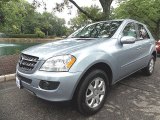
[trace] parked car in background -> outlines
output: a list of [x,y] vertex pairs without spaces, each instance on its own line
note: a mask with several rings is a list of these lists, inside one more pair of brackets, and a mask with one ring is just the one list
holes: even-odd
[[156,49],[158,54],[160,54],[160,40],[156,42]]
[[95,113],[101,109],[105,102],[105,98],[106,98],[110,88],[112,85],[135,72],[141,70],[147,75],[153,74],[156,57],[155,41],[150,32],[145,25],[135,20],[126,19],[124,20],[116,20],[97,22],[84,27],[80,29],[72,34],[67,38],[63,40],[39,45],[29,48],[25,50],[21,53],[19,61],[17,65],[16,78],[16,83],[19,88],[25,88],[34,94],[38,97],[50,101],[61,101],[74,100],[77,106],[78,110],[82,113],[86,115],[90,115]]

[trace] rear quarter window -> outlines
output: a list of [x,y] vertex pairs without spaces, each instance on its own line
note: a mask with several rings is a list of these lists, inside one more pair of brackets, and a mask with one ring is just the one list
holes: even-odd
[[136,24],[138,25],[138,29],[139,39],[141,40],[150,39],[150,37],[145,27],[141,24]]

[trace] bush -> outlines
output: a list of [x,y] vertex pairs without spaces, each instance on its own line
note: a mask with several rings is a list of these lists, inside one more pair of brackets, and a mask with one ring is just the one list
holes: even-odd
[[9,38],[36,38],[39,37],[35,34],[6,34],[6,37]]
[[37,31],[36,34],[38,37],[43,38],[45,37],[45,33],[44,33],[41,31]]
[[35,33],[38,37],[43,38],[45,37],[45,33],[43,32],[38,28],[36,28],[35,31]]

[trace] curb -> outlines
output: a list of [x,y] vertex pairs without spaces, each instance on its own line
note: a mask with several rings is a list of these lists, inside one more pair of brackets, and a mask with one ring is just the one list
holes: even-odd
[[9,80],[14,80],[16,75],[14,74],[16,73],[12,74],[4,75],[0,76],[0,82],[11,81]]

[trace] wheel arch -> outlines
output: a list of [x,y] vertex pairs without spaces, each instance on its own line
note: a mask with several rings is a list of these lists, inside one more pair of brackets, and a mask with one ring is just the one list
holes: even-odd
[[157,55],[157,52],[155,51],[153,51],[152,54],[154,57],[156,62]]
[[79,81],[76,87],[75,88],[72,98],[76,97],[76,95],[78,91],[79,88],[84,80],[84,79],[87,75],[88,73],[95,69],[99,69],[104,71],[107,75],[109,80],[109,85],[111,86],[112,85],[112,81],[113,75],[111,67],[107,64],[103,62],[98,62],[100,63],[96,63],[88,68],[89,69],[85,70],[79,79]]

